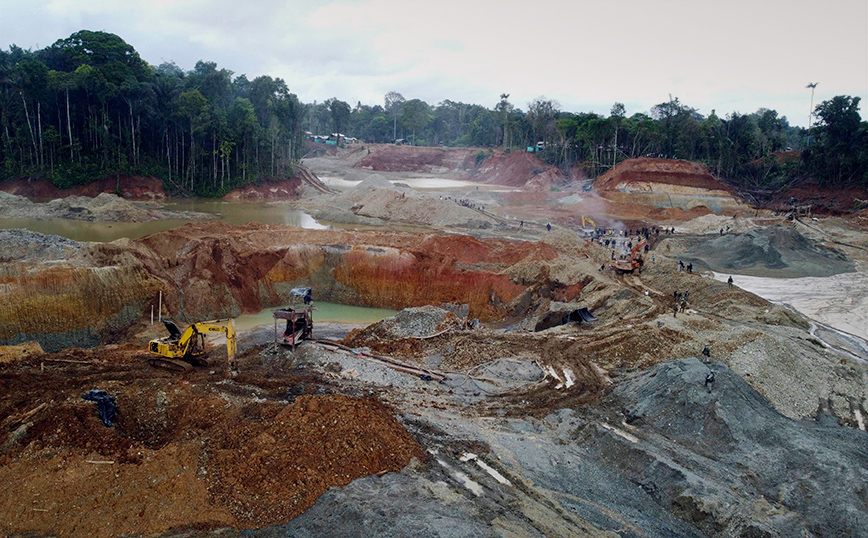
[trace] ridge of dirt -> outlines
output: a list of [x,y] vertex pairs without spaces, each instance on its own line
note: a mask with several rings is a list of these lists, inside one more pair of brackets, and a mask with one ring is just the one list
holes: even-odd
[[[133,353],[105,349],[43,356],[0,367],[0,407],[4,427],[21,425],[17,443],[0,448],[0,532],[34,531],[63,535],[113,536],[134,533],[157,534],[173,528],[209,529],[219,527],[258,528],[286,522],[306,509],[331,486],[343,486],[358,477],[399,471],[414,459],[425,460],[421,448],[383,405],[371,399],[319,392],[325,388],[290,375],[227,384],[200,370],[179,380],[176,375],[153,369]],[[118,409],[115,428],[108,428],[99,420],[95,405],[79,397],[96,386],[116,398]],[[37,381],[42,389],[33,395],[29,388]]]
[[82,196],[95,197],[102,193],[119,193],[124,198],[142,200],[164,200],[166,196],[162,181],[152,176],[111,176],[83,185],[74,186],[66,189],[60,189],[46,179],[31,179],[21,178],[12,180],[0,181],[0,191],[22,196],[36,200],[49,200],[71,196]]
[[53,219],[63,219],[110,222],[145,222],[169,219],[198,220],[210,220],[215,217],[209,214],[186,211],[174,211],[162,209],[148,202],[133,202],[110,193],[102,192],[94,197],[73,195],[44,202],[34,202],[23,196],[15,195],[0,191],[0,218],[25,218],[42,220]]
[[480,164],[476,173],[473,177],[474,180],[487,183],[507,186],[518,187],[533,191],[547,191],[553,186],[562,186],[569,181],[559,169],[543,162],[533,154],[524,152],[512,152],[508,154],[497,153],[489,156]]
[[351,166],[354,168],[385,172],[421,172],[435,174],[454,172],[461,172],[468,174],[474,167],[476,163],[476,155],[482,150],[475,148],[442,148],[392,145],[384,144],[382,145],[370,145],[372,152],[357,161]]
[[718,191],[731,192],[730,188],[712,175],[707,166],[700,163],[683,160],[652,158],[641,157],[623,161],[619,163],[611,170],[599,177],[595,183],[596,188],[603,191],[610,191],[622,189],[636,189],[643,192],[648,189],[639,184],[643,182]]

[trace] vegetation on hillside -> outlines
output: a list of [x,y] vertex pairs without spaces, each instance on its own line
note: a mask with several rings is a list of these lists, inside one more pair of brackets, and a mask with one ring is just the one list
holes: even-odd
[[615,103],[608,118],[594,113],[561,111],[558,102],[539,96],[524,110],[515,107],[504,93],[493,108],[445,100],[434,105],[389,91],[383,105],[352,105],[335,98],[309,104],[301,103],[282,79],[263,76],[251,80],[203,60],[187,73],[172,63],[150,66],[116,34],[82,30],[41,50],[28,51],[14,45],[0,53],[0,178],[46,177],[62,188],[114,174],[155,175],[177,190],[217,196],[236,186],[265,179],[290,177],[294,164],[304,153],[304,134],[342,133],[371,142],[389,142],[403,137],[418,145],[503,147],[509,151],[540,147],[543,159],[566,170],[577,164],[594,177],[627,158],[649,155],[705,162],[716,175],[747,189],[776,188],[807,177],[824,186],[868,186],[868,125],[859,117],[859,97],[839,96],[816,105],[816,124],[809,130],[793,127],[775,111],[763,108],[752,114],[703,115],[674,98],[627,118],[623,104]]

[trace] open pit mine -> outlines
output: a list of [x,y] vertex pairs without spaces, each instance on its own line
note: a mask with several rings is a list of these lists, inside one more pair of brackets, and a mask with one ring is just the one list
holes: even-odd
[[[233,190],[216,212],[209,203],[174,209],[156,179],[123,178],[57,193],[38,181],[0,182],[0,532],[12,536],[499,536],[743,537],[868,536],[868,213],[754,206],[697,163],[647,158],[625,161],[595,181],[547,166],[531,154],[497,152],[480,163],[479,150],[370,146],[312,152],[295,178]],[[390,308],[373,323],[327,312]],[[305,227],[282,224],[283,213],[301,216]],[[114,240],[82,239],[97,228]],[[132,234],[122,224],[154,226]]]

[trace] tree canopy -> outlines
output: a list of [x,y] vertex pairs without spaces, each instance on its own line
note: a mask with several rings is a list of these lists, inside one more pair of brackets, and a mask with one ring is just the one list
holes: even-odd
[[[369,142],[391,142],[398,138],[412,139],[417,145],[503,147],[508,151],[542,148],[539,157],[566,170],[578,164],[594,177],[625,159],[644,155],[703,161],[719,176],[746,188],[774,188],[801,178],[811,178],[827,186],[868,186],[868,128],[859,114],[860,97],[838,96],[815,106],[816,125],[809,130],[793,127],[774,110],[762,108],[753,113],[732,112],[721,117],[713,110],[706,117],[674,96],[644,112],[628,116],[623,103],[614,103],[608,117],[594,113],[562,111],[558,102],[540,95],[523,110],[509,102],[508,92],[493,97],[493,108],[447,100],[432,104],[391,91],[384,96],[383,105],[349,104],[336,98],[304,105],[281,79],[262,75],[251,80],[203,59],[187,72],[170,61],[155,67],[147,64],[129,43],[111,33],[82,30],[41,50],[28,51],[14,45],[0,53],[0,178],[46,177],[62,188],[113,174],[156,175],[179,190],[214,196],[247,182],[291,176],[295,162],[304,154],[304,133],[350,135]],[[786,151],[801,152],[801,159],[781,158]]]

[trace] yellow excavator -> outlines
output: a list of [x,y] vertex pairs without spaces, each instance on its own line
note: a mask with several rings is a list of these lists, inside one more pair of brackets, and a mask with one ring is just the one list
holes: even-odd
[[236,361],[237,346],[235,328],[231,319],[225,319],[194,323],[182,332],[174,322],[167,320],[162,321],[170,334],[166,337],[149,341],[148,349],[151,355],[148,360],[151,366],[163,368],[178,372],[192,371],[194,365],[203,366],[209,365],[205,345],[205,334],[210,333],[225,333],[227,340],[227,377],[234,377],[238,373]]

